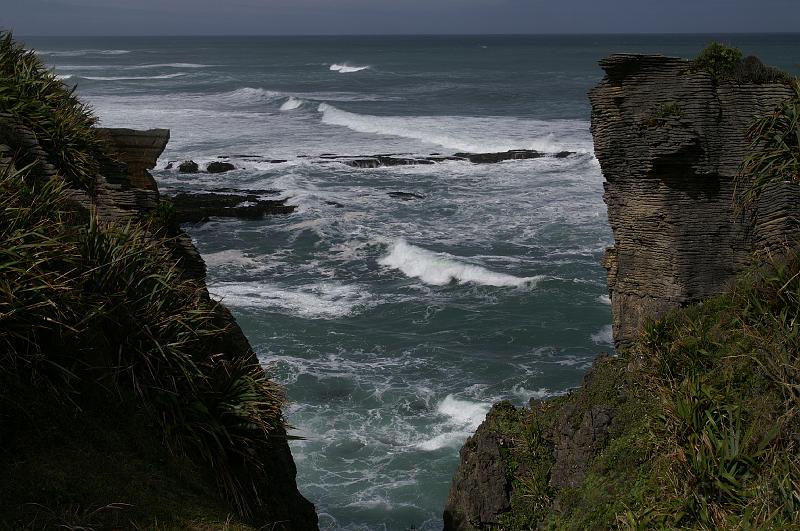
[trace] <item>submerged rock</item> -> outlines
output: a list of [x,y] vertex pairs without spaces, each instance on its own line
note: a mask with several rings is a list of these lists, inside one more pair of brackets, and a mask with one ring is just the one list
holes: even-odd
[[504,152],[480,153],[456,153],[455,156],[467,159],[471,162],[480,164],[497,163],[509,160],[521,160],[545,157],[546,153],[541,152],[534,150],[521,149],[519,150],[511,150]]
[[426,197],[423,195],[410,192],[398,191],[393,191],[391,192],[387,192],[387,195],[407,201],[410,200],[420,199],[424,199]]

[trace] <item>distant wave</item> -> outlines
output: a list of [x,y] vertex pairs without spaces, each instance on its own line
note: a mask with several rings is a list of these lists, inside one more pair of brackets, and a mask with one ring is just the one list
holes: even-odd
[[[579,150],[590,149],[590,143],[585,148],[574,145],[574,140],[585,135],[588,139],[588,124],[571,121],[557,122],[539,122],[535,125],[542,128],[540,134],[527,138],[519,136],[519,128],[530,129],[531,123],[500,117],[407,116],[378,116],[348,112],[327,103],[321,103],[317,109],[322,115],[322,123],[346,127],[356,132],[396,136],[432,144],[459,151],[474,152],[506,151],[512,149],[535,149],[543,152],[554,153],[564,150]],[[554,137],[554,132],[564,140]]]
[[155,76],[80,76],[82,79],[100,81],[110,81],[133,80],[147,80],[170,79],[187,75],[185,73],[175,73],[171,74],[167,74]]
[[215,97],[224,103],[241,105],[272,102],[281,98],[285,98],[286,94],[280,92],[267,90],[260,88],[245,87],[221,94]]
[[401,238],[392,245],[387,255],[377,261],[378,263],[399,270],[408,276],[418,278],[428,285],[445,285],[453,281],[500,287],[504,286],[513,287],[536,283],[544,277],[539,276],[531,277],[518,277],[506,274],[496,273],[479,266],[462,263],[451,256],[443,253],[435,253],[422,248],[411,245]]
[[293,97],[290,97],[281,105],[280,110],[283,111],[288,111],[295,110],[303,106],[306,102],[303,100]]
[[161,63],[159,64],[151,64],[137,65],[124,67],[124,69],[129,70],[147,69],[154,68],[179,68],[194,69],[207,68],[213,66],[211,65],[200,64],[194,63]]
[[47,55],[55,57],[73,57],[89,55],[120,55],[132,53],[130,50],[106,50],[86,49],[84,50],[52,51],[42,50],[34,51],[38,55]]
[[328,68],[332,71],[335,71],[341,73],[350,73],[357,72],[369,69],[371,66],[356,66],[345,64],[333,64]]
[[322,113],[322,120],[325,124],[343,126],[358,132],[397,136],[407,138],[420,140],[424,142],[441,145],[449,148],[470,151],[472,146],[450,135],[444,134],[439,134],[434,130],[416,125],[413,118],[399,117],[388,117],[358,114],[345,111],[326,103],[321,103],[317,110]]

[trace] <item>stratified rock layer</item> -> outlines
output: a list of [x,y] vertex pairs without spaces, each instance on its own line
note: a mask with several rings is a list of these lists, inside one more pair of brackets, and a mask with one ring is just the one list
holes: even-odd
[[618,348],[629,345],[649,319],[660,317],[666,310],[691,303],[722,292],[736,274],[749,264],[753,251],[778,244],[797,227],[791,213],[800,196],[797,187],[777,184],[763,195],[754,217],[735,212],[734,182],[749,145],[744,134],[755,116],[764,114],[790,95],[790,88],[781,84],[753,84],[717,83],[706,73],[690,73],[690,62],[678,58],[627,54],[611,56],[600,62],[607,75],[590,94],[595,152],[605,178],[605,199],[615,243],[604,259],[612,303],[614,336]]
[[137,188],[158,191],[155,181],[148,171],[154,167],[158,158],[164,150],[169,140],[170,135],[168,129],[155,129],[144,131],[121,128],[97,128],[98,136],[106,141],[110,154],[127,165],[127,176],[132,186]]

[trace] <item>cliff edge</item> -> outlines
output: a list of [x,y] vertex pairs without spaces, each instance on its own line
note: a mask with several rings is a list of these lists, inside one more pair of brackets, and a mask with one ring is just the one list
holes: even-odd
[[595,154],[602,168],[609,222],[613,232],[614,246],[608,250],[603,263],[608,272],[608,288],[612,303],[614,339],[617,347],[629,347],[647,321],[663,316],[668,309],[684,306],[723,292],[739,272],[749,264],[754,251],[774,248],[798,227],[795,206],[800,198],[796,187],[774,186],[765,193],[754,214],[736,211],[735,181],[750,144],[745,133],[755,117],[765,114],[791,95],[791,88],[781,83],[740,83],[734,80],[716,80],[708,72],[694,71],[689,60],[661,56],[624,54],[610,56],[599,63],[607,75],[590,93]]
[[203,260],[176,221],[172,206],[161,200],[150,170],[170,139],[168,130],[96,129],[94,115],[37,58],[0,31],[0,353],[0,529],[96,528],[245,529],[260,528],[302,530],[318,528],[314,507],[297,491],[295,466],[289,449],[283,390],[270,380],[228,309],[208,296]]
[[[607,529],[616,528],[786,529],[800,526],[800,461],[796,452],[800,422],[796,389],[800,382],[800,256],[797,249],[799,187],[781,175],[771,180],[745,209],[737,198],[751,183],[739,173],[744,159],[760,149],[747,132],[756,117],[800,110],[800,88],[786,75],[719,45],[712,45],[702,61],[647,55],[615,55],[600,61],[606,75],[590,94],[595,152],[605,176],[605,196],[615,244],[605,255],[617,355],[600,357],[580,387],[567,394],[518,408],[507,402],[496,404],[463,448],[444,511],[445,530]],[[800,156],[800,125],[788,119],[782,123],[794,123],[786,152]]]

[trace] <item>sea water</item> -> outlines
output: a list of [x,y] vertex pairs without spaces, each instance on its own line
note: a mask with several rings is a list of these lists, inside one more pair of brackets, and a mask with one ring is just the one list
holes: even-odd
[[[317,506],[322,529],[437,529],[461,444],[479,425],[492,403],[505,399],[517,405],[567,391],[578,384],[598,353],[612,350],[610,308],[601,256],[612,240],[602,196],[602,174],[592,148],[587,91],[603,77],[596,61],[612,52],[653,52],[692,57],[712,39],[732,44],[796,74],[800,39],[797,35],[586,36],[111,38],[23,38],[94,109],[104,127],[171,128],[172,138],[154,173],[161,190],[199,190],[223,187],[277,190],[297,212],[256,221],[221,220],[186,227],[207,263],[210,293],[231,307],[264,365],[286,388],[290,404],[285,414],[301,440],[291,442],[301,492]],[[357,169],[319,155],[442,154],[501,151],[532,148],[551,155],[567,149],[573,156],[486,164],[452,161],[429,165]],[[192,159],[204,165],[223,155],[238,168],[230,173],[181,175],[168,162]],[[407,201],[387,193],[410,192],[419,197]]]

